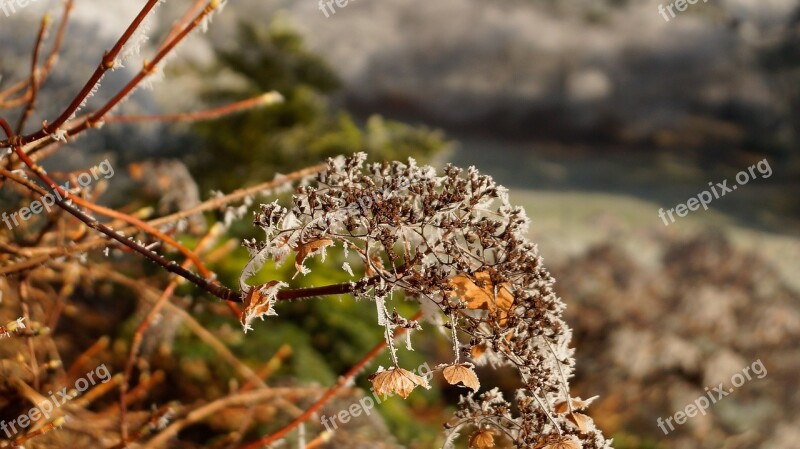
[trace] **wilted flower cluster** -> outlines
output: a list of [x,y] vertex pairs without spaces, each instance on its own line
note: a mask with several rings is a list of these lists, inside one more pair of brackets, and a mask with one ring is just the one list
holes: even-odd
[[[534,244],[525,237],[528,221],[522,208],[510,206],[506,190],[472,167],[467,171],[448,165],[439,175],[434,168],[417,166],[415,162],[366,164],[365,154],[330,160],[315,182],[297,189],[290,209],[275,203],[263,205],[254,222],[266,232],[266,240],[245,242],[253,257],[241,276],[241,288],[257,299],[246,302],[245,326],[254,317],[274,313],[272,306],[281,286],[274,283],[251,288],[245,281],[270,258],[279,264],[294,252],[298,275],[309,272],[303,261],[314,253],[325,257],[325,250],[342,249],[346,261],[342,268],[353,276],[349,290],[358,298],[375,302],[379,324],[385,327],[394,366],[371,377],[381,390],[407,393],[418,385],[427,386],[400,368],[392,336],[396,328],[419,329],[419,323],[402,317],[387,306],[395,291],[418,300],[427,320],[450,330],[454,348],[454,363],[440,366],[446,381],[471,389],[474,395],[463,396],[455,420],[448,425],[448,445],[465,429],[473,432],[469,443],[475,447],[492,447],[495,437],[511,439],[519,448],[602,448],[610,446],[588,416],[576,412],[589,404],[569,396],[568,382],[575,364],[569,344],[571,332],[560,316],[565,306],[552,290],[554,280],[543,267]],[[515,395],[516,408],[497,389],[477,394],[480,385],[472,365],[514,366],[524,385]]]

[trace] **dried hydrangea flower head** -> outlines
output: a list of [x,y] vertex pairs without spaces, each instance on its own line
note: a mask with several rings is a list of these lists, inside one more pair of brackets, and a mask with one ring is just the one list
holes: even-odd
[[[453,422],[448,425],[448,445],[452,445],[460,430],[479,432],[472,440],[487,445],[490,435],[509,438],[520,448],[575,446],[588,449],[611,447],[587,416],[576,413],[567,386],[575,364],[569,344],[572,333],[561,318],[564,305],[552,288],[554,281],[542,264],[535,245],[526,238],[528,220],[522,208],[510,206],[506,190],[472,167],[465,171],[448,164],[440,175],[433,167],[417,166],[415,162],[366,164],[366,154],[357,154],[351,157],[330,159],[327,167],[311,184],[298,187],[289,209],[276,203],[262,205],[254,223],[266,232],[266,240],[245,242],[253,257],[240,278],[243,291],[258,290],[259,301],[251,309],[250,319],[260,315],[259,310],[272,315],[279,285],[251,287],[245,281],[269,259],[281,264],[294,251],[298,274],[308,273],[304,259],[334,248],[341,249],[346,260],[343,269],[354,277],[348,289],[357,297],[375,302],[379,324],[384,326],[395,370],[400,368],[392,337],[395,328],[418,329],[421,324],[403,317],[387,307],[395,291],[418,300],[428,321],[449,330],[454,349],[454,362],[440,367],[447,381],[470,389],[470,394],[463,396]],[[472,365],[514,366],[524,384],[514,397],[517,412],[512,415],[513,405],[496,389],[478,394],[480,386]],[[397,386],[405,396],[414,385],[408,382]],[[393,384],[386,382],[380,386],[385,392]]]

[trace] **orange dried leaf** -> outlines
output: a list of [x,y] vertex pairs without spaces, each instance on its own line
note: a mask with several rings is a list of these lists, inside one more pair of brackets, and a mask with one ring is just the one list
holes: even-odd
[[554,438],[547,438],[541,441],[536,445],[534,449],[581,449],[582,447],[580,443],[576,439],[572,437],[558,437]]
[[313,255],[334,243],[332,239],[320,239],[298,245],[295,249],[297,253],[295,260],[295,266],[298,272],[305,273],[306,271],[303,265],[304,260],[309,256]]
[[474,391],[478,391],[480,387],[479,379],[474,371],[470,366],[463,364],[456,364],[445,367],[443,370],[443,375],[445,379],[449,384],[454,385],[461,383]]
[[245,331],[252,329],[250,325],[253,319],[264,316],[277,315],[273,308],[274,296],[275,289],[280,287],[280,284],[287,285],[276,281],[271,281],[267,283],[259,286],[254,286],[249,289],[243,301],[244,309],[240,319]]
[[514,297],[508,289],[506,284],[498,286],[493,285],[488,271],[481,271],[473,274],[472,276],[463,274],[454,276],[449,282],[453,289],[451,296],[459,297],[465,301],[469,309],[475,309],[488,310],[491,315],[499,319],[501,325],[505,325],[508,314],[512,307],[514,302]]
[[592,419],[588,416],[581,413],[575,412],[567,415],[566,418],[578,428],[581,433],[588,433],[593,428],[593,424]]
[[483,429],[476,432],[472,435],[470,439],[469,444],[471,448],[482,449],[491,448],[495,447],[494,440],[494,434],[491,430],[487,429]]
[[379,395],[384,396],[399,393],[403,398],[407,398],[413,389],[417,386],[422,386],[425,388],[430,388],[426,379],[401,368],[392,368],[388,370],[378,371],[368,378],[372,382],[374,391]]

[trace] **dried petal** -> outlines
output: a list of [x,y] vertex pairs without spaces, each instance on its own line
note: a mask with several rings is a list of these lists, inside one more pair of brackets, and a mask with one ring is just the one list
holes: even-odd
[[324,250],[328,246],[333,245],[333,240],[329,239],[320,239],[298,245],[295,249],[297,253],[295,260],[295,265],[297,272],[306,274],[308,270],[303,265],[304,260],[309,256]]
[[454,364],[443,368],[443,375],[445,379],[449,384],[454,385],[461,383],[474,391],[478,391],[480,387],[479,379],[478,378],[472,367],[466,364]]
[[426,379],[401,368],[390,368],[389,370],[379,371],[370,376],[369,379],[372,382],[374,390],[378,395],[384,396],[399,393],[403,398],[407,398],[413,389],[417,386],[422,386],[425,388],[430,388]]
[[451,296],[461,297],[466,303],[469,309],[477,309],[488,310],[492,316],[498,318],[501,325],[505,325],[507,320],[508,314],[512,307],[514,302],[513,296],[508,289],[508,284],[497,286],[493,285],[488,271],[481,271],[470,275],[463,274],[454,276],[449,282],[453,289]]
[[255,286],[250,288],[243,301],[244,309],[241,318],[241,324],[243,325],[245,333],[252,328],[250,324],[254,318],[273,315],[277,315],[273,308],[275,298],[279,289],[289,285],[278,281],[271,281],[260,286]]
[[567,415],[566,418],[572,423],[579,429],[581,433],[587,433],[594,428],[592,419],[588,416],[581,413],[575,412]]
[[580,443],[576,438],[572,436],[568,437],[563,437],[558,436],[546,438],[537,443],[534,449],[582,449],[582,445]]
[[495,447],[494,440],[494,433],[489,429],[481,429],[473,434],[470,439],[469,444],[471,448],[482,449]]

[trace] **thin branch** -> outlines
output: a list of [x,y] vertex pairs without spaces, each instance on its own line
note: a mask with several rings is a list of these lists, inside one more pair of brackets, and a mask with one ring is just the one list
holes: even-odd
[[[212,283],[192,272],[166,259],[159,254],[119,234],[93,217],[88,216],[79,209],[60,197],[56,197],[55,202],[60,207],[74,216],[91,228],[102,233],[162,266],[168,271],[176,274],[195,284],[202,289],[223,300],[228,301],[241,302],[242,298],[239,293],[217,284]],[[36,190],[35,184],[5,169],[0,168],[0,174],[29,187]],[[0,117],[0,125],[8,132],[12,131],[7,122]],[[23,161],[28,158],[21,151],[17,153],[23,156]]]
[[39,56],[44,39],[51,20],[49,14],[45,14],[41,22],[34,47],[31,64],[30,85],[31,94],[24,110],[18,122],[16,134],[20,134],[23,132],[25,123],[33,111],[35,107],[40,85],[39,80],[39,70],[38,66],[39,60]]
[[[111,50],[107,51],[102,58],[100,63],[83,87],[64,111],[53,122],[48,124],[38,131],[30,135],[18,137],[15,145],[21,145],[35,141],[48,136],[58,130],[66,121],[70,119],[107,71],[113,69],[116,65],[115,60],[125,45],[130,39],[146,17],[157,4],[161,0],[148,0],[141,10],[118,40]],[[11,146],[10,136],[9,139],[0,143],[0,147],[6,147]]]
[[[237,190],[225,196],[210,199],[190,209],[152,220],[148,221],[149,225],[156,227],[182,219],[201,212],[217,209],[235,201],[240,201],[247,197],[311,176],[325,169],[326,164],[319,164],[278,177],[270,181],[246,188]],[[53,258],[90,250],[107,244],[107,239],[98,239],[68,247],[56,247],[40,255],[34,256],[29,255],[31,251],[26,249],[24,254],[19,254],[30,258],[23,262],[18,262],[13,265],[0,268],[0,274],[7,275],[34,267]],[[46,191],[39,186],[16,176],[11,178],[42,195],[47,195]],[[125,228],[120,231],[126,233],[133,230],[133,228]],[[0,171],[4,175],[11,172]]]
[[272,91],[247,99],[219,107],[203,111],[161,115],[125,115],[111,116],[104,119],[104,123],[158,122],[202,121],[216,119],[225,116],[241,112],[258,107],[276,104],[283,102],[283,98],[277,91]]
[[[331,387],[301,415],[279,430],[260,439],[240,447],[239,449],[259,449],[282,438],[295,428],[309,419],[331,399],[335,396],[337,392],[350,382],[352,378],[359,374],[366,366],[367,364],[384,350],[388,343],[384,340],[379,343],[373,348],[344,374],[339,379],[336,384]],[[403,328],[395,330],[394,339],[396,339],[404,334],[407,330]],[[420,311],[411,318],[411,320],[418,320],[423,315]]]
[[[144,334],[149,327],[153,324],[156,316],[161,310],[179,284],[179,277],[174,277],[170,282],[159,298],[151,308],[136,329],[133,336],[127,362],[123,374],[123,378],[120,387],[119,418],[120,416],[120,437],[122,441],[128,441],[128,430],[126,418],[127,407],[124,399],[127,392],[136,357],[140,349]],[[195,254],[199,255],[218,233],[218,229],[214,226],[198,244],[194,251]],[[191,260],[187,259],[181,266],[187,269],[191,266]]]

